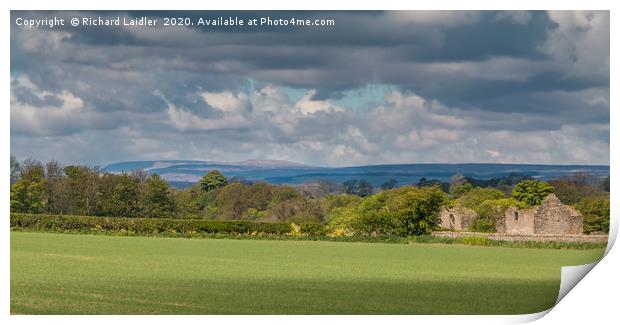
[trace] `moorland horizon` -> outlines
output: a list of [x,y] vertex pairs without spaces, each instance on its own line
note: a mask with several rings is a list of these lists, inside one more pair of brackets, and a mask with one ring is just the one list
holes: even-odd
[[421,161],[385,162],[374,162],[330,165],[305,162],[288,159],[274,158],[258,158],[252,157],[245,159],[232,160],[218,159],[188,158],[171,158],[159,159],[153,158],[149,159],[145,158],[125,159],[118,160],[99,163],[69,162],[58,159],[43,160],[36,157],[17,157],[13,155],[18,160],[22,160],[31,159],[37,161],[53,161],[68,165],[99,166],[103,168],[113,165],[123,163],[157,162],[168,163],[176,162],[180,163],[189,162],[232,165],[235,164],[265,163],[266,164],[271,163],[275,164],[279,163],[303,167],[301,166],[320,168],[340,168],[357,167],[403,165],[527,165],[550,166],[610,166],[610,163],[589,163],[533,162],[508,162],[486,161],[429,162]]

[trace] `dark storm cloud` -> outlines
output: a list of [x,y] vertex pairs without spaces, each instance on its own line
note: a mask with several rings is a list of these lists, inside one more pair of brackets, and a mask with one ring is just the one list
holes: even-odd
[[[11,11],[11,18],[76,17],[206,17],[336,19],[335,27],[264,27],[256,29],[245,27],[184,27],[160,28],[97,27],[24,29],[11,24],[11,88],[12,150],[21,155],[53,155],[44,148],[24,145],[46,136],[58,137],[50,140],[76,147],[88,142],[96,131],[103,142],[126,147],[111,154],[106,161],[145,157],[218,159],[270,158],[305,159],[307,163],[336,164],[346,156],[354,163],[463,160],[468,161],[587,162],[607,163],[609,156],[608,126],[609,122],[609,12],[564,12],[560,13],[534,12],[321,12],[217,12],[29,12]],[[370,85],[387,85],[391,90],[362,101],[347,94]],[[498,143],[520,134],[539,143],[535,153],[525,145]],[[569,143],[586,147],[571,154],[569,147],[558,148],[552,156],[545,153],[550,147]],[[102,157],[93,151],[71,159],[90,162]],[[184,135],[194,140],[190,146]]]

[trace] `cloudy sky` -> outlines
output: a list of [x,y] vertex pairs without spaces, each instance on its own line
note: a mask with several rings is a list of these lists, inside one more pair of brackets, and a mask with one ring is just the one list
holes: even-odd
[[[400,11],[394,12],[173,12],[97,12],[11,12],[11,153],[22,158],[100,165],[125,160],[182,159],[237,161],[248,159],[283,159],[310,164],[332,166],[389,163],[435,163],[478,162],[567,164],[609,164],[609,12],[459,12]],[[235,28],[179,27],[83,27],[25,28],[15,25],[15,18],[76,17],[138,17],[142,16],[237,17],[327,18],[335,20],[335,27],[239,27]]]

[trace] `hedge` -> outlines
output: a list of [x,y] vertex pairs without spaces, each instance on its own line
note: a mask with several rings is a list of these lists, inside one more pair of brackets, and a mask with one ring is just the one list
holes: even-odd
[[325,226],[317,223],[307,223],[305,224],[300,224],[299,229],[300,233],[309,236],[325,236],[327,233]]
[[163,232],[184,233],[199,233],[241,235],[265,234],[272,235],[283,235],[292,232],[291,224],[282,223],[239,221],[231,221],[187,219],[141,218],[109,217],[58,215],[27,214],[11,213],[10,218],[11,229],[64,232],[62,231],[97,231],[120,232],[126,231],[138,234],[155,234]]

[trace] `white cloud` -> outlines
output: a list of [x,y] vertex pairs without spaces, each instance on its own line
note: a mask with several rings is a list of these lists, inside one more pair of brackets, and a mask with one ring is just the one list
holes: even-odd
[[[61,133],[77,128],[91,127],[96,128],[96,123],[100,122],[104,122],[100,113],[94,110],[85,108],[83,100],[69,91],[63,90],[57,93],[53,93],[49,91],[42,90],[35,84],[30,79],[27,75],[20,75],[19,77],[10,79],[12,84],[10,97],[11,103],[11,125],[12,129],[20,133],[36,135],[47,135]],[[34,104],[19,99],[14,92],[20,88],[33,96],[33,100],[37,100],[40,103]]]
[[246,94],[242,92],[234,93],[230,91],[226,91],[222,92],[203,92],[200,94],[206,103],[215,108],[219,109],[225,113],[234,114],[241,114],[245,111],[248,104],[248,98]]
[[318,112],[343,112],[344,110],[343,108],[333,105],[329,101],[325,100],[312,100],[313,96],[316,94],[316,90],[309,90],[300,100],[295,103],[295,108],[299,110],[302,114],[312,114]]
[[[101,163],[112,160],[179,158],[223,160],[231,161],[252,158],[286,159],[315,164],[438,162],[608,163],[609,159],[609,12],[528,12],[388,12],[384,13],[344,12],[333,13],[339,24],[326,35],[306,31],[283,33],[278,31],[213,33],[191,28],[165,29],[73,29],[69,32],[11,28],[11,144],[14,154],[39,158]],[[366,84],[386,85],[386,95],[367,92]],[[23,12],[28,16],[75,15],[71,13]],[[343,93],[365,92],[361,97],[335,101]],[[289,99],[290,88],[307,92]],[[248,78],[254,80],[252,91],[245,90]],[[558,25],[551,28],[548,18]]]
[[608,11],[549,11],[549,18],[558,25],[554,28],[550,29],[547,34],[547,40],[542,50],[552,56],[558,63],[563,65],[563,69],[569,77],[578,77],[588,79],[609,79],[609,60],[610,46],[609,41],[610,24]]
[[215,117],[211,118],[199,116],[186,109],[178,107],[167,99],[158,89],[153,93],[165,101],[167,106],[167,112],[170,124],[179,131],[202,131],[245,128],[250,126],[250,122],[244,115],[238,106],[241,101],[239,97],[235,96],[228,92],[218,94],[214,93],[201,93],[207,103],[211,103],[223,112],[223,116],[220,118]]

